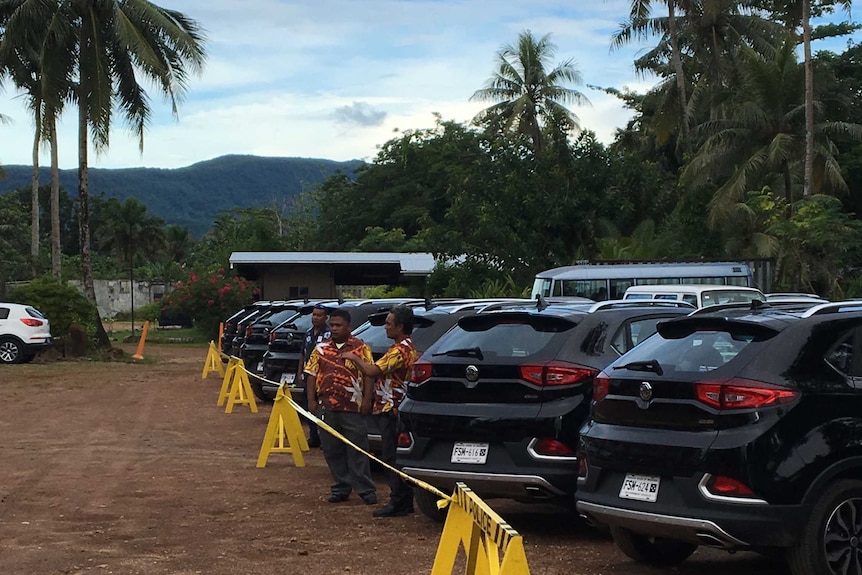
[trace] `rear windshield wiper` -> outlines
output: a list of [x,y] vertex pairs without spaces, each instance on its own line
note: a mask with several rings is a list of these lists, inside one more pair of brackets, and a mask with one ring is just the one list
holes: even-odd
[[624,365],[616,366],[613,368],[614,370],[621,369],[625,369],[635,371],[648,371],[656,373],[658,375],[663,375],[663,369],[657,359],[650,359],[652,360],[630,362]]
[[485,359],[481,350],[478,346],[478,347],[453,349],[432,354],[433,357],[444,355],[449,356],[469,357],[473,356],[481,360]]

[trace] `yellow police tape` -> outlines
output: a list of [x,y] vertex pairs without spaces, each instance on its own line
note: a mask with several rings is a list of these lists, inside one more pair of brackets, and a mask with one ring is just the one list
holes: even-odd
[[[330,426],[325,422],[303,408],[295,402],[289,394],[283,393],[284,397],[297,412],[309,421],[313,422],[340,440],[396,474],[403,479],[428,491],[440,498],[437,503],[438,509],[443,509],[454,499],[428,483],[408,475],[396,468],[382,461],[372,454],[356,445]],[[215,352],[228,359],[228,365],[220,393],[218,405],[221,406],[228,393],[229,379],[235,370],[242,370],[247,378],[248,371],[240,358],[224,354],[216,349],[214,343],[210,341],[210,350]],[[282,388],[283,384],[262,378],[255,375],[258,379]],[[205,366],[204,371],[206,377],[207,370]],[[208,354],[207,366],[210,360]]]

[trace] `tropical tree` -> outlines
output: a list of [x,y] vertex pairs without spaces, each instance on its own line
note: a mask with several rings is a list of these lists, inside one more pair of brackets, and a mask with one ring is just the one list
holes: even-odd
[[813,185],[815,154],[815,103],[813,62],[811,51],[811,40],[818,37],[847,34],[858,28],[858,25],[826,26],[825,30],[815,34],[812,30],[810,18],[833,12],[835,6],[840,6],[849,12],[853,0],[765,0],[759,3],[763,8],[768,10],[789,29],[795,32],[801,27],[804,59],[805,113],[805,145],[803,195],[807,197],[813,194]]
[[540,152],[543,148],[542,126],[563,133],[580,128],[578,117],[567,108],[566,104],[588,105],[589,101],[581,92],[565,86],[566,83],[579,84],[583,81],[573,59],[566,60],[548,71],[557,47],[550,41],[550,34],[537,38],[527,29],[520,34],[516,45],[506,44],[497,52],[496,61],[497,69],[493,76],[487,80],[485,87],[476,91],[470,100],[498,102],[479,113],[474,120],[478,123],[501,127],[507,130],[512,129],[526,135],[531,139],[534,152]]
[[[62,111],[64,103],[69,97],[70,84],[61,78],[61,83],[51,86],[45,85],[42,70],[42,62],[45,56],[40,50],[44,43],[45,27],[24,31],[26,36],[14,33],[23,31],[13,23],[20,9],[26,9],[25,0],[0,0],[0,49],[0,79],[5,74],[9,76],[14,84],[27,95],[27,102],[34,119],[35,131],[32,154],[33,160],[33,174],[31,184],[31,258],[34,276],[39,255],[40,233],[38,196],[39,182],[39,148],[41,143],[47,140],[50,146],[51,162],[51,238],[52,270],[55,277],[59,277],[61,272],[61,249],[58,150],[55,130],[57,118]],[[12,21],[12,33],[7,32]]]
[[650,18],[653,0],[632,0],[629,18],[612,37],[612,48],[617,48],[630,42],[635,38],[640,39],[653,35],[667,36],[670,48],[670,56],[677,92],[677,103],[680,116],[680,124],[682,140],[688,142],[688,118],[686,82],[677,29],[677,11],[684,13],[692,2],[688,0],[666,0],[660,2],[666,5],[668,14],[666,18]]
[[[39,44],[30,31],[46,30],[38,51],[42,56],[42,71],[48,86],[64,85],[74,81],[73,99],[78,108],[78,181],[82,267],[83,280],[88,299],[95,301],[91,261],[89,213],[89,179],[88,160],[90,136],[97,153],[107,149],[116,105],[120,113],[129,123],[143,151],[145,129],[152,113],[147,95],[140,81],[152,80],[169,100],[175,115],[187,85],[189,74],[200,70],[205,58],[202,32],[197,22],[177,11],[162,8],[146,0],[6,0],[17,5],[6,22],[6,34],[24,44]],[[101,346],[111,345],[100,319],[96,317],[96,336]]]
[[[681,175],[683,182],[697,184],[719,182],[709,207],[712,222],[721,221],[740,202],[747,191],[767,185],[783,190],[788,207],[793,205],[795,183],[799,181],[799,168],[804,155],[804,113],[803,70],[796,60],[793,42],[785,42],[770,61],[746,47],[740,76],[740,83],[735,96],[724,105],[724,119],[704,123],[700,128],[708,139]],[[816,157],[820,187],[837,191],[847,189],[834,155],[834,145],[829,137],[839,134],[849,137],[862,138],[862,126],[845,122],[822,122],[815,126],[817,137]]]
[[147,215],[147,207],[133,196],[121,202],[115,198],[108,199],[102,209],[102,222],[96,231],[97,243],[100,248],[112,249],[119,261],[133,265],[135,255],[141,253],[145,258],[154,259],[164,246],[164,224],[163,219]]

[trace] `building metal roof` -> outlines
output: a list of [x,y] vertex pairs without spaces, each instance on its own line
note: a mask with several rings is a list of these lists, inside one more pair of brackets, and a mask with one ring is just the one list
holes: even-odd
[[254,264],[275,265],[328,264],[398,264],[404,276],[427,276],[432,272],[436,261],[431,253],[364,252],[363,252],[233,252],[230,257],[230,266]]

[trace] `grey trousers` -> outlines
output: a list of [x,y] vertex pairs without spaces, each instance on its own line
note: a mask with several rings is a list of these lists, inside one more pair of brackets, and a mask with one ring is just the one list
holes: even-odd
[[[346,496],[354,489],[361,498],[376,494],[376,488],[371,475],[370,462],[367,456],[354,449],[321,428],[320,439],[325,459],[334,480],[331,490],[331,494]],[[369,448],[367,427],[363,416],[358,413],[325,410],[320,406],[316,415],[356,445],[367,451]]]

